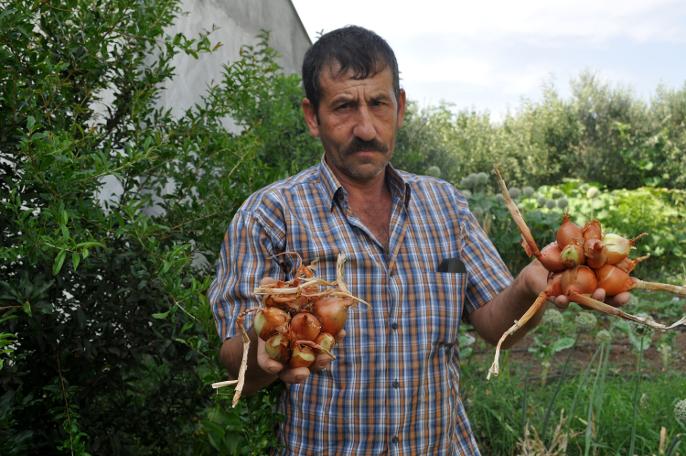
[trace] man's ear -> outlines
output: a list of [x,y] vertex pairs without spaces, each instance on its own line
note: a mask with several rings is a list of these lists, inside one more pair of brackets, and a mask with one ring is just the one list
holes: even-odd
[[311,135],[314,137],[319,137],[319,124],[316,110],[315,108],[308,98],[304,98],[301,105],[302,107],[303,114]]
[[405,89],[400,89],[399,93],[398,104],[398,128],[400,128],[401,127],[403,123],[406,106],[406,94],[404,90]]

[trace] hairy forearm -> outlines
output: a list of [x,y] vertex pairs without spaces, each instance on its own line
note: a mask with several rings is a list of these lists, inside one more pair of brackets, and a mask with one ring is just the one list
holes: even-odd
[[[470,314],[470,320],[479,334],[489,343],[496,344],[504,332],[508,330],[531,306],[538,296],[538,290],[545,281],[539,277],[534,276],[545,276],[546,272],[537,269],[539,265],[528,265],[517,277],[512,284],[501,292],[491,302]],[[526,324],[506,339],[503,345],[504,348],[510,347],[519,340],[531,329],[540,323],[544,307]]]
[[[248,395],[253,394],[275,381],[278,377],[264,371],[257,363],[257,351],[258,347],[257,336],[253,328],[247,331],[251,341],[248,353],[248,357],[243,394]],[[242,360],[243,350],[243,341],[241,335],[237,335],[229,339],[226,339],[222,345],[220,352],[220,361],[226,368],[230,379],[237,379]]]

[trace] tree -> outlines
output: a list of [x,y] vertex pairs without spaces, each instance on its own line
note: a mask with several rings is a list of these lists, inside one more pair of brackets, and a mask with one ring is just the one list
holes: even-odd
[[[310,163],[320,155],[317,144],[308,137],[298,109],[302,93],[297,77],[285,76],[276,64],[265,32],[254,47],[244,47],[239,60],[226,66],[222,82],[211,88],[204,99],[178,119],[155,103],[163,83],[173,75],[172,59],[179,51],[200,58],[214,48],[207,34],[192,38],[164,33],[180,11],[177,0],[125,0],[56,1],[0,0],[0,183],[0,385],[0,454],[202,454],[233,449],[260,451],[271,444],[272,401],[269,393],[245,402],[235,411],[227,410],[226,400],[214,399],[208,384],[225,376],[215,359],[219,344],[205,294],[222,234],[237,206],[256,188]],[[229,116],[240,126],[238,133],[229,133],[223,126]],[[103,194],[105,181],[118,188],[114,195]]]

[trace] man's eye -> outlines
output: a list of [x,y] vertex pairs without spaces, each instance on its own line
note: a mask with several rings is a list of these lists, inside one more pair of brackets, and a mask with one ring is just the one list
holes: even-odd
[[338,111],[346,110],[350,108],[352,104],[348,103],[342,103],[344,104],[337,105],[335,109]]

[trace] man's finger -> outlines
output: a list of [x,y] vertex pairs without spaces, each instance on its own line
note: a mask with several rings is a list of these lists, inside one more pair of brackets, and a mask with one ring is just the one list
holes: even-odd
[[304,383],[307,379],[310,373],[310,369],[303,367],[298,367],[300,368],[285,369],[279,373],[279,377],[286,383],[291,384],[300,383]]
[[606,292],[603,288],[598,288],[593,292],[592,297],[592,298],[602,302],[605,301],[606,296]]
[[556,306],[561,310],[565,310],[569,305],[569,300],[566,296],[562,295],[555,297],[553,301]]
[[313,364],[313,369],[316,371],[327,369],[330,365],[333,359],[332,357],[326,354],[318,354],[316,357],[315,361]]
[[620,293],[615,296],[608,299],[608,304],[609,304],[615,307],[620,307],[626,304],[630,301],[632,295],[628,292],[624,292]]
[[266,372],[272,374],[277,374],[284,369],[284,365],[276,361],[269,357],[265,350],[265,343],[262,339],[258,337],[258,342],[257,357],[258,365]]

